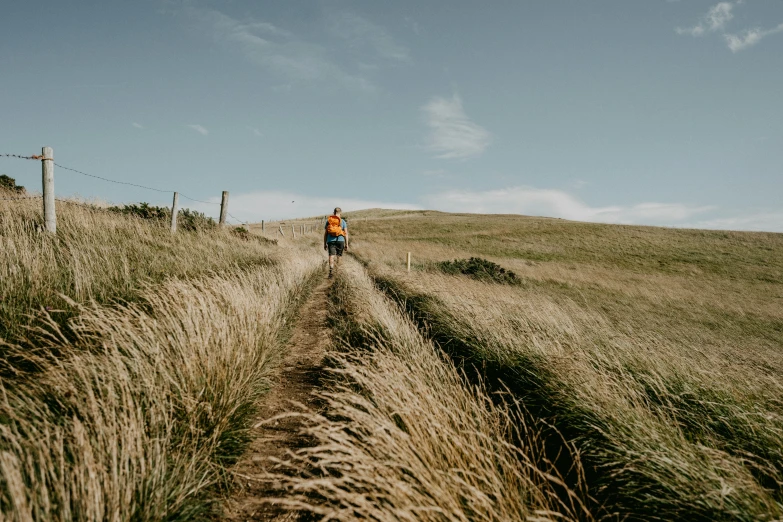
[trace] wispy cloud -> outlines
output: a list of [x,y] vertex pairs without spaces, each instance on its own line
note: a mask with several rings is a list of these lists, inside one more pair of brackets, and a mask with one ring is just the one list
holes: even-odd
[[734,18],[733,8],[742,1],[737,2],[721,2],[711,7],[708,11],[699,21],[696,25],[688,28],[676,28],[677,34],[689,34],[695,37],[718,31],[724,29],[727,23]]
[[191,125],[187,125],[187,127],[201,134],[206,136],[209,132],[206,128],[201,125],[195,124],[189,124]]
[[765,30],[766,29],[757,28],[749,29],[738,35],[736,34],[725,34],[724,37],[729,48],[733,52],[737,52],[753,46],[760,42],[765,37],[778,33],[783,32],[783,23],[774,28]]
[[758,44],[761,40],[771,35],[783,32],[783,23],[770,29],[765,29],[758,27],[747,29],[738,33],[725,33],[726,25],[734,19],[734,8],[744,3],[744,0],[736,0],[732,2],[721,2],[712,6],[696,25],[686,28],[676,27],[677,34],[685,34],[697,37],[704,36],[710,33],[721,32],[728,48],[735,53]]
[[[232,194],[229,211],[236,218],[249,222],[324,215],[337,205],[348,211],[375,208],[415,210],[428,209],[451,212],[490,214],[517,214],[560,218],[578,221],[625,224],[658,225],[683,228],[691,228],[783,232],[783,211],[758,212],[730,216],[702,217],[717,213],[714,206],[696,206],[679,203],[643,203],[632,205],[592,206],[564,191],[521,186],[489,191],[466,191],[452,190],[423,196],[418,203],[386,201],[382,200],[307,195],[288,191],[262,191]],[[217,207],[213,205],[194,203],[192,208],[213,215]],[[212,197],[208,201],[219,203],[219,197]]]
[[257,128],[249,126],[246,126],[246,129],[251,132],[256,136],[258,137],[262,137],[263,135],[263,133]]
[[[299,217],[325,215],[338,205],[346,212],[370,208],[419,209],[423,208],[416,204],[366,199],[346,198],[339,196],[331,197],[306,195],[285,191],[259,191],[250,193],[231,195],[229,212],[239,219],[250,222],[259,222],[263,220],[284,219]],[[212,205],[194,204],[193,208],[205,212],[213,213],[216,208]],[[219,203],[219,198],[211,198],[212,202]]]
[[722,217],[711,219],[679,224],[678,226],[690,228],[715,229],[720,230],[760,231],[773,232],[779,232],[783,233],[783,211],[776,212],[752,213],[727,217]]
[[382,58],[400,62],[407,62],[411,60],[408,48],[396,42],[388,32],[382,27],[353,12],[341,12],[328,15],[328,27],[330,34],[346,40],[355,48],[370,47]]
[[144,126],[136,122],[132,122],[131,125],[135,128],[140,129],[144,129]]
[[550,189],[541,189],[523,186],[489,191],[460,191],[454,190],[427,196],[424,200],[426,206],[450,212],[489,213],[509,213],[564,218],[569,220],[629,224],[639,223],[646,224],[670,224],[685,220],[713,208],[704,206],[697,207],[676,203],[645,203],[629,206],[622,205],[599,207],[590,206],[567,192]]
[[462,101],[456,93],[451,99],[436,97],[422,107],[426,122],[431,130],[427,147],[437,158],[448,159],[465,159],[479,156],[484,152],[491,142],[491,135],[487,130],[470,120],[463,110]]
[[330,59],[326,47],[303,40],[292,33],[265,21],[239,20],[213,9],[189,8],[191,15],[203,26],[207,27],[215,39],[237,49],[253,62],[290,82],[305,83],[320,81],[334,82],[346,88],[359,91],[375,91],[375,87],[370,81],[360,76],[348,73]]

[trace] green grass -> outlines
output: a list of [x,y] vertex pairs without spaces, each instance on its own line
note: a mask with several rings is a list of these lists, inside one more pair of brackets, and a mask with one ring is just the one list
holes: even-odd
[[674,273],[689,273],[693,269],[724,277],[752,281],[758,280],[779,283],[783,280],[783,234],[674,229],[582,223],[543,218],[526,218],[519,216],[495,216],[435,213],[427,211],[422,213],[406,212],[407,218],[395,217],[352,220],[352,231],[358,237],[377,238],[386,234],[396,242],[431,243],[461,249],[469,254],[522,259],[594,264],[625,269]]

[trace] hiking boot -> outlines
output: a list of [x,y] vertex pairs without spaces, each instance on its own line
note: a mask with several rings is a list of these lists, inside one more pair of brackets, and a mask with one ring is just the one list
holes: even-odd
[[328,279],[332,279],[333,275],[332,271],[330,268],[328,275]]

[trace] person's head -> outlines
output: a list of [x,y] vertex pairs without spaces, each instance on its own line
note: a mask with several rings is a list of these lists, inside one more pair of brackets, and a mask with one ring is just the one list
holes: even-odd
[[340,207],[336,207],[335,206],[333,215],[340,216],[341,214],[341,209]]

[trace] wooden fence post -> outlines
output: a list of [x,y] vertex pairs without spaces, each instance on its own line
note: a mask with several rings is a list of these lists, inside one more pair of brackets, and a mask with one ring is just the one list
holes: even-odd
[[42,163],[43,206],[45,229],[47,232],[56,233],[56,215],[54,185],[54,173],[53,150],[51,147],[42,147],[42,154],[43,158]]
[[263,219],[261,222],[261,227],[262,235],[265,235],[265,223]]
[[171,211],[171,233],[175,233],[177,229],[178,200],[178,192],[173,192],[173,201]]
[[283,231],[282,225],[279,225],[279,232],[284,238],[285,236],[285,235]]
[[410,272],[411,260],[411,252],[408,252],[407,255],[407,271]]
[[292,238],[295,239],[296,237],[295,228],[294,224],[291,225],[292,233]]
[[219,225],[225,225],[228,205],[228,201],[229,193],[228,191],[223,191],[222,193],[221,206],[219,220]]

